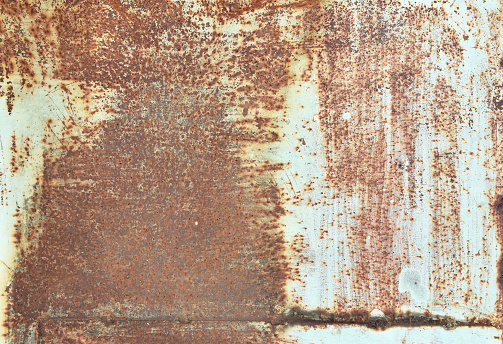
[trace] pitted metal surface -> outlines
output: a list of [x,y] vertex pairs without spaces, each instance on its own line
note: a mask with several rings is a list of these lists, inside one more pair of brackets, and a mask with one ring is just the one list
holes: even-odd
[[466,340],[501,341],[501,243],[502,239],[501,138],[501,5],[499,1],[422,1],[252,0],[248,1],[2,0],[0,4],[0,98],[2,170],[0,266],[3,336],[6,343],[103,343],[256,342],[272,343],[347,342],[356,332],[361,340],[415,343],[423,332],[427,341]]

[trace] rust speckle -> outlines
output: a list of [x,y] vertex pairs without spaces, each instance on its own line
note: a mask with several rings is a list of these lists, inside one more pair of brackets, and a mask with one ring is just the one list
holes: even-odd
[[9,85],[7,88],[7,95],[6,99],[7,105],[8,114],[11,115],[13,110],[15,96],[14,94],[12,85]]

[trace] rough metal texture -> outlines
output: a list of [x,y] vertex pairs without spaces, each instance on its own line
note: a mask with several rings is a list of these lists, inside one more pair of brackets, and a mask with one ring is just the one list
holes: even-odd
[[356,327],[323,327],[328,323],[355,324],[381,330],[390,327],[412,327],[378,337],[359,329],[362,340],[417,341],[416,326],[494,326],[460,329],[456,333],[430,329],[432,342],[465,337],[500,340],[501,309],[500,249],[503,218],[500,143],[502,101],[501,82],[501,17],[499,1],[428,1],[202,0],[196,1],[64,0],[0,0],[0,71],[2,176],[1,281],[4,288],[4,339],[10,343],[305,342],[321,338],[327,342],[347,342]]

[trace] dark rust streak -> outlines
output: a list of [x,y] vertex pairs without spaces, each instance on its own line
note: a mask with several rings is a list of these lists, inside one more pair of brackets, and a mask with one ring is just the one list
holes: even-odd
[[96,321],[109,323],[126,322],[137,323],[160,322],[186,324],[195,323],[260,323],[269,324],[274,326],[337,325],[361,325],[376,330],[385,330],[398,327],[419,327],[423,326],[434,327],[454,328],[463,327],[500,327],[499,323],[489,319],[478,319],[474,318],[467,320],[456,320],[455,318],[445,315],[438,315],[408,312],[396,313],[395,315],[382,317],[371,317],[369,312],[364,312],[356,311],[343,314],[333,314],[322,311],[305,312],[293,309],[293,315],[280,317],[258,318],[210,319],[188,318],[175,319],[157,318],[111,318],[100,316],[88,318],[68,317],[53,317],[39,320],[38,323],[47,323],[59,321],[90,323]]

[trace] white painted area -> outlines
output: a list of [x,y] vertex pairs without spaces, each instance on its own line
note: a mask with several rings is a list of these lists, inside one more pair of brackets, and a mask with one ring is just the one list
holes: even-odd
[[378,309],[373,309],[369,316],[370,319],[382,318],[386,318],[386,316],[382,311]]
[[[308,242],[317,228],[322,227],[326,220],[319,209],[325,207],[326,197],[323,192],[327,187],[324,183],[325,177],[323,139],[318,122],[314,120],[319,110],[318,90],[315,77],[312,75],[310,80],[306,81],[301,80],[300,76],[305,72],[310,62],[308,56],[300,52],[293,57],[293,62],[290,66],[290,74],[295,76],[292,84],[284,91],[286,104],[284,109],[287,113],[283,126],[284,136],[276,152],[276,158],[289,164],[287,168],[276,176],[286,195],[290,200],[287,204],[288,215],[283,218],[286,240],[292,248],[303,244],[299,242],[299,235],[303,235],[310,247],[304,247],[301,255],[290,251],[291,266],[299,268],[300,281],[291,281],[287,287],[287,292],[290,297],[289,306],[295,305],[295,298],[302,297],[304,304],[316,306],[324,302],[323,295],[327,291],[325,271],[324,265],[325,261],[319,254],[329,254],[324,248],[314,246]],[[311,293],[304,292],[306,285],[310,287]],[[327,215],[331,209],[327,209]]]
[[[490,101],[487,88],[491,83],[490,67],[498,61],[490,61],[486,49],[490,47],[496,48],[490,41],[490,22],[499,9],[495,1],[470,1],[456,0],[442,6],[448,14],[447,24],[457,33],[462,48],[463,64],[458,68],[452,68],[441,48],[442,41],[433,42],[432,51],[439,51],[438,59],[432,55],[432,62],[435,67],[430,73],[430,87],[434,86],[438,77],[445,78],[447,85],[455,90],[461,113],[449,114],[451,122],[444,132],[434,132],[430,122],[435,111],[431,94],[425,88],[426,100],[421,112],[424,117],[419,123],[419,134],[416,140],[416,187],[414,196],[417,207],[414,211],[414,225],[411,232],[411,242],[415,247],[409,247],[412,268],[418,272],[418,278],[433,283],[434,288],[438,288],[432,277],[443,273],[444,269],[436,272],[432,263],[447,264],[460,264],[459,272],[464,278],[463,282],[456,281],[460,276],[445,276],[448,285],[443,292],[429,297],[428,308],[430,312],[449,315],[458,318],[494,316],[499,293],[497,282],[497,263],[500,249],[496,239],[496,228],[491,216],[491,206],[494,201],[496,168],[491,162],[494,144],[491,140],[491,120],[494,115],[489,107]],[[438,181],[433,176],[433,157],[436,152],[446,156],[451,155],[456,165],[456,186],[459,190],[459,220],[460,232],[457,236],[461,242],[461,248],[445,246],[445,250],[455,250],[443,256],[439,263],[431,248],[437,245],[427,233],[433,229],[432,205],[437,197],[432,191],[436,187],[445,188],[446,192],[450,185],[437,185]],[[405,287],[400,292],[410,292],[413,303],[401,310],[421,311],[417,292]],[[473,8],[469,12],[465,7],[470,3]],[[472,297],[464,300],[470,289]],[[455,146],[448,139],[454,138]],[[416,255],[422,259],[413,259]]]
[[[21,99],[15,99],[12,115],[7,112],[6,98],[0,98],[0,134],[1,152],[3,197],[0,214],[0,290],[4,291],[11,282],[11,274],[16,264],[16,250],[13,243],[14,226],[19,217],[12,217],[18,207],[23,212],[25,202],[33,193],[33,187],[35,183],[35,178],[40,176],[43,170],[43,146],[41,141],[44,135],[44,128],[49,118],[53,117],[52,104],[48,95],[49,90],[36,87],[33,93],[23,93]],[[20,168],[18,172],[13,173],[10,164],[13,154],[11,150],[12,140],[12,134],[16,137],[17,150],[20,151],[26,138],[31,138],[30,151],[31,156],[25,163],[25,168]],[[0,301],[0,307],[3,311],[8,303],[3,295]],[[3,323],[5,314],[0,312],[0,322]],[[3,326],[0,331],[6,331]],[[52,96],[57,98],[57,93]],[[62,100],[55,98],[58,102]]]
[[487,327],[463,327],[448,330],[440,327],[395,328],[384,331],[376,331],[360,326],[342,326],[310,327],[296,326],[286,330],[281,337],[286,343],[311,344],[380,344],[476,344],[497,344],[501,343],[502,331],[495,328]]
[[422,279],[419,271],[415,269],[409,268],[405,268],[401,270],[399,277],[399,284],[398,288],[401,293],[410,292],[411,297],[414,302],[420,303],[424,303],[428,301],[429,297],[429,292],[428,283]]

